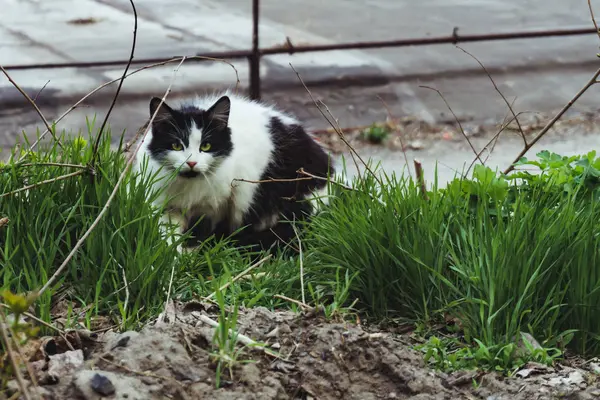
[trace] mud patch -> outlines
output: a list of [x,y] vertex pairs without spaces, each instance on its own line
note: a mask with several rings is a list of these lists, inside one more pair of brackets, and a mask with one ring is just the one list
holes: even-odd
[[[467,371],[448,374],[437,372],[427,367],[419,353],[413,350],[408,337],[381,331],[371,331],[352,323],[327,321],[321,316],[310,313],[272,312],[264,308],[240,310],[238,324],[239,332],[277,352],[275,356],[259,347],[247,348],[239,355],[230,375],[226,367],[221,374],[221,388],[216,388],[216,364],[212,356],[214,328],[206,323],[208,317],[216,322],[217,309],[207,304],[194,303],[188,306],[173,306],[162,320],[137,332],[118,333],[110,331],[97,336],[80,332],[85,340],[73,341],[73,350],[62,351],[30,363],[39,385],[34,391],[42,394],[44,399],[202,399],[426,399],[550,399],[554,398],[587,399],[598,398],[600,391],[595,363],[591,362],[580,368],[558,365],[552,368],[530,364],[512,378],[504,378],[498,374]],[[15,391],[17,386],[15,381],[8,385]]]

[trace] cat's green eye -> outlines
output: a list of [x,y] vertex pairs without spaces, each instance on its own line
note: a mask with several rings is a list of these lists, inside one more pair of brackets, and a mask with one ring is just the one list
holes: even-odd
[[175,151],[181,151],[183,147],[182,146],[180,143],[173,143],[172,145],[172,149]]
[[200,150],[204,152],[206,152],[210,150],[211,146],[211,144],[209,143],[204,143],[200,146]]

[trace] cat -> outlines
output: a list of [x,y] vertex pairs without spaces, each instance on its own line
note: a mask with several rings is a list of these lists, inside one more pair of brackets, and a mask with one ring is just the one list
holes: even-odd
[[[176,173],[175,178],[166,182],[162,179],[156,183],[165,189],[157,201],[167,202],[162,222],[177,224],[179,233],[191,232],[192,239],[183,244],[186,250],[192,249],[214,234],[216,238],[231,237],[240,246],[258,250],[276,249],[294,240],[297,232],[288,221],[309,219],[321,206],[328,204],[328,188],[327,179],[335,173],[334,165],[326,151],[306,131],[296,118],[267,104],[226,91],[220,94],[198,98],[184,102],[177,108],[173,108],[155,96],[148,105],[151,117],[156,111],[156,116],[136,156],[134,167],[140,171],[144,162],[148,163],[148,170],[162,177]],[[300,168],[318,178],[297,174]]]

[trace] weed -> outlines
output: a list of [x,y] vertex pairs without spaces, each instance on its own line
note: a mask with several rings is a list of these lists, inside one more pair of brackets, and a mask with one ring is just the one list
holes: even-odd
[[390,127],[386,124],[373,124],[361,132],[361,137],[366,140],[372,143],[378,144],[384,141],[388,137],[391,132]]
[[[220,310],[218,321],[218,325],[213,336],[213,344],[216,350],[211,353],[212,360],[216,365],[216,380],[215,378],[216,387],[220,389],[223,370],[226,369],[229,373],[229,378],[233,381],[233,371],[234,367],[241,363],[247,363],[252,361],[238,359],[244,350],[244,347],[238,347],[238,334],[237,328],[238,304],[234,304],[230,313],[227,313],[224,294],[220,289],[220,284],[228,279],[218,280],[215,286],[215,297]],[[222,278],[228,278],[225,274]]]

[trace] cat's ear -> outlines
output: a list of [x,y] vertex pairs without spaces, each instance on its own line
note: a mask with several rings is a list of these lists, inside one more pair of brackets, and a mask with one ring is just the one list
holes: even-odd
[[150,113],[150,117],[152,117],[158,108],[158,112],[156,113],[155,122],[169,117],[173,115],[173,110],[164,102],[161,103],[162,99],[157,97],[153,97],[150,102],[149,109]]
[[230,112],[231,102],[228,96],[223,96],[218,100],[216,101],[212,107],[207,110],[207,112],[210,116],[213,121],[217,121],[227,126]]

